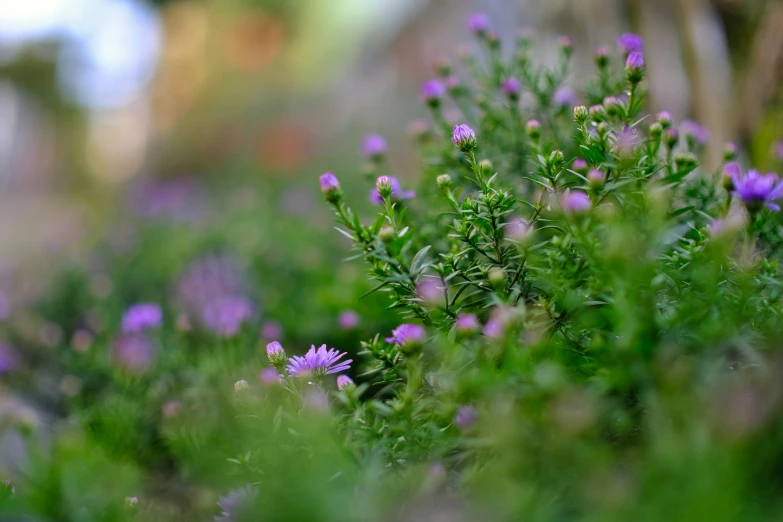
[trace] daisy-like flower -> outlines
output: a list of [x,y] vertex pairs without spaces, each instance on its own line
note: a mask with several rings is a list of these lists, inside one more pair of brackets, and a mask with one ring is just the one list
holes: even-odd
[[338,373],[349,369],[353,360],[339,360],[347,354],[333,348],[327,349],[325,344],[316,349],[313,344],[310,350],[303,356],[292,356],[289,360],[287,368],[288,373],[293,376],[310,373],[316,377],[320,377],[330,374]]
[[750,170],[743,176],[737,164],[728,164],[725,170],[730,172],[734,190],[734,195],[739,198],[750,212],[755,212],[766,206],[771,209],[776,211],[780,211],[780,206],[773,202],[783,198],[783,181],[780,181],[777,175],[773,173],[761,174],[755,170]]

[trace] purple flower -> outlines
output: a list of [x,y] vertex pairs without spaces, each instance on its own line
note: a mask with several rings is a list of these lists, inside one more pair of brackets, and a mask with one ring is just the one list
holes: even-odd
[[124,314],[122,318],[122,331],[125,333],[138,332],[147,329],[159,328],[161,326],[163,317],[161,307],[155,303],[138,303],[129,307]]
[[224,336],[233,336],[238,332],[242,324],[251,318],[254,312],[254,308],[251,302],[243,297],[233,296],[228,296],[213,300],[206,305],[202,313],[202,320],[205,326],[217,334]]
[[356,311],[352,310],[343,310],[338,317],[338,324],[342,330],[350,330],[358,326],[360,319],[359,315]]
[[475,133],[468,125],[464,124],[454,126],[451,140],[456,145],[458,149],[464,152],[468,152],[475,148],[477,144],[477,141]]
[[346,375],[341,375],[337,377],[336,383],[338,390],[342,391],[347,387],[355,386],[352,379]]
[[530,119],[526,124],[526,132],[529,138],[534,141],[538,141],[541,135],[541,125],[539,121],[534,119]]
[[263,323],[261,330],[261,336],[265,339],[272,339],[279,338],[283,336],[283,331],[282,327],[278,322],[274,321],[267,321]]
[[131,333],[118,338],[114,345],[112,355],[113,360],[116,365],[127,370],[135,372],[144,371],[152,365],[153,359],[153,348],[151,343],[143,334],[137,333]]
[[627,55],[633,52],[643,52],[644,48],[644,42],[642,37],[633,33],[624,33],[618,37],[617,42],[623,53],[623,54]]
[[423,340],[426,332],[423,326],[412,324],[402,324],[392,331],[392,336],[384,340],[387,342],[401,345],[414,344]]
[[579,191],[573,191],[567,190],[562,199],[562,207],[565,213],[572,215],[584,213],[590,210],[591,206],[591,202],[589,197],[585,192]]
[[455,328],[458,332],[463,333],[468,333],[477,330],[479,325],[477,316],[473,314],[462,314],[457,317],[455,323]]
[[559,45],[560,49],[569,55],[573,48],[573,40],[570,36],[566,35],[561,35],[558,40]]
[[588,167],[588,163],[582,158],[577,158],[573,160],[572,165],[572,169],[578,172],[585,171]]
[[[413,191],[402,191],[399,181],[395,176],[388,176],[391,184],[391,197],[394,199],[402,200],[414,198],[417,192]],[[377,204],[382,204],[384,200],[381,196],[376,186],[372,191],[370,197],[370,201]]]
[[642,52],[634,51],[628,54],[625,67],[627,80],[632,83],[637,83],[641,81],[643,77],[644,64],[644,57]]
[[455,422],[458,427],[463,430],[468,428],[474,424],[477,418],[477,413],[474,407],[470,405],[466,405],[459,407],[455,416]]
[[511,241],[516,242],[523,242],[531,236],[533,232],[533,226],[520,216],[510,217],[503,227],[504,236]]
[[266,345],[266,351],[269,358],[272,358],[276,356],[281,353],[284,353],[284,349],[281,343],[277,341],[273,341]]
[[215,522],[241,522],[248,519],[254,506],[254,502],[258,492],[253,486],[248,484],[242,488],[231,491],[229,494],[220,498],[217,504],[221,509],[221,515],[214,517]]
[[446,90],[443,84],[436,80],[429,80],[424,83],[421,88],[420,95],[422,101],[429,102],[435,102],[440,100],[446,94]]
[[303,356],[293,356],[289,359],[289,363],[287,369],[290,375],[295,376],[302,374],[312,374],[317,377],[340,372],[349,369],[352,360],[339,361],[346,353],[342,353],[331,347],[328,351],[325,344],[316,349],[314,344],[309,351]]
[[608,59],[609,51],[606,46],[600,46],[596,48],[594,55],[594,62],[600,67],[604,67],[608,64],[609,58]]
[[731,170],[734,191],[734,195],[742,201],[750,212],[754,212],[759,210],[765,205],[769,208],[776,211],[780,211],[780,207],[772,202],[783,198],[783,182],[781,182],[776,174],[770,173],[762,175],[755,170],[749,170],[743,177],[739,168]]
[[384,155],[387,150],[387,144],[385,139],[380,134],[369,134],[364,139],[362,148],[362,152],[365,157],[372,158],[378,158]]
[[521,87],[520,81],[512,77],[504,79],[501,85],[501,89],[508,97],[512,98],[516,98],[519,94]]
[[591,169],[587,175],[588,182],[591,188],[598,189],[602,187],[604,183],[605,179],[604,173],[596,169]]
[[702,126],[695,122],[690,120],[687,120],[682,122],[680,129],[683,135],[690,141],[699,145],[705,145],[709,140],[709,132]]
[[0,344],[0,374],[7,373],[17,368],[19,364],[19,358],[15,351],[9,346],[5,344]]
[[477,35],[482,35],[488,32],[491,28],[491,21],[488,15],[484,13],[474,13],[469,16],[467,20],[467,28],[473,33]]
[[662,111],[657,114],[656,118],[658,122],[662,125],[662,127],[666,128],[670,127],[672,123],[672,119],[671,114],[667,111]]
[[416,295],[425,305],[434,306],[442,304],[445,298],[444,289],[445,291],[445,285],[441,279],[427,278],[421,281],[416,287]]
[[243,266],[233,257],[222,254],[212,254],[197,259],[188,266],[181,277],[177,287],[178,300],[190,317],[201,317],[205,309],[211,302],[223,298],[245,296],[244,290],[248,287]]
[[262,370],[259,374],[259,381],[263,384],[272,384],[280,382],[283,378],[283,377],[276,368],[268,367]]
[[459,78],[454,75],[448,75],[444,80],[445,85],[448,90],[452,92],[459,88],[461,83]]
[[319,180],[321,189],[322,192],[327,193],[339,189],[340,185],[338,180],[336,176],[331,172],[327,172],[320,176]]
[[575,100],[575,96],[572,90],[565,86],[561,86],[555,90],[552,98],[555,105],[561,107],[570,106],[574,104]]

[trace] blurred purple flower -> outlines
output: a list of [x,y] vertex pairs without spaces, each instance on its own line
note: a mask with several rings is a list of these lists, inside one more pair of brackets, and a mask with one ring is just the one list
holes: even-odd
[[633,33],[624,33],[619,36],[617,40],[618,45],[624,54],[629,54],[633,52],[643,52],[644,48],[644,42],[642,37]]
[[340,188],[339,180],[337,178],[332,172],[327,172],[320,176],[319,180],[321,189],[322,192],[327,193]]
[[138,372],[144,371],[152,365],[154,356],[152,344],[147,337],[139,333],[129,333],[131,334],[122,335],[116,340],[113,347],[112,358],[115,364],[119,367],[129,371]]
[[265,321],[262,326],[261,331],[261,336],[265,339],[275,339],[283,337],[283,331],[282,327],[278,322],[274,321]]
[[359,315],[356,311],[352,310],[343,310],[338,317],[338,324],[342,330],[350,330],[358,326],[360,319]]
[[576,190],[574,191],[567,190],[562,199],[562,207],[565,213],[570,214],[580,214],[589,211],[591,207],[591,202],[589,196],[584,192]]
[[163,317],[161,307],[156,303],[138,303],[129,307],[124,314],[122,318],[122,331],[125,333],[138,332],[147,329],[153,329],[158,328],[162,325]]
[[132,212],[139,217],[150,218],[168,218],[178,221],[194,221],[203,215],[206,205],[206,198],[201,186],[194,179],[184,178],[164,181],[154,180],[144,180],[131,189],[128,202]]
[[[240,298],[248,300],[243,290],[248,286],[243,268],[234,257],[223,254],[213,254],[197,258],[184,271],[177,284],[177,300],[189,316],[204,319],[204,313],[211,303],[226,298],[236,299]],[[266,337],[274,338],[280,335]]]
[[504,236],[509,240],[515,242],[522,242],[528,239],[533,232],[533,226],[527,222],[524,218],[517,216],[512,216],[503,227]]
[[416,295],[425,305],[432,306],[437,306],[443,304],[445,297],[445,284],[440,278],[428,277],[421,280],[416,287]]
[[282,381],[283,377],[276,368],[268,367],[262,370],[259,375],[259,379],[261,383],[266,384],[272,384]]
[[4,374],[14,370],[19,366],[19,358],[16,352],[9,346],[5,344],[0,344],[0,374]]
[[387,152],[387,143],[383,136],[376,134],[369,134],[364,139],[362,147],[362,154],[368,158],[374,158],[382,156]]
[[440,82],[436,80],[428,80],[421,86],[420,96],[423,101],[429,101],[440,100],[445,95],[446,91],[445,86]]
[[555,105],[561,107],[570,106],[575,103],[575,97],[574,93],[570,88],[565,86],[561,86],[555,90],[552,98]]
[[311,373],[317,377],[344,371],[350,368],[351,359],[339,361],[346,353],[340,352],[333,348],[327,349],[325,344],[316,349],[314,344],[309,351],[303,356],[293,356],[289,359],[289,363],[287,369],[290,375],[294,376]]
[[474,13],[469,16],[467,20],[467,26],[470,31],[475,34],[480,35],[484,34],[491,29],[491,21],[488,15],[484,13]]
[[229,296],[215,299],[208,303],[204,308],[202,315],[203,324],[212,331],[223,336],[233,336],[238,332],[242,324],[251,319],[254,312],[253,304],[247,299],[239,296]]
[[588,167],[588,163],[582,158],[577,158],[573,160],[572,165],[572,169],[578,172],[585,171]]
[[777,175],[773,173],[764,174],[760,174],[755,170],[750,170],[743,176],[738,166],[729,169],[730,164],[725,169],[730,172],[732,178],[734,190],[733,194],[743,202],[748,210],[752,212],[760,210],[765,205],[769,208],[776,211],[780,211],[780,206],[772,202],[783,198],[783,181],[780,181]]
[[[392,199],[402,200],[414,198],[417,192],[413,191],[402,191],[398,178],[392,176],[388,176],[391,182],[392,190],[391,195]],[[377,188],[374,188],[370,195],[370,201],[377,204],[383,204],[383,199],[378,192]]]
[[392,336],[385,339],[386,342],[403,345],[420,342],[425,336],[426,332],[423,326],[412,324],[402,324],[392,331]]
[[503,93],[510,97],[515,97],[519,94],[521,87],[520,81],[513,77],[509,77],[504,80],[501,85],[501,89]]
[[706,128],[691,120],[686,120],[681,123],[680,129],[681,133],[692,140],[699,145],[705,145],[709,140],[709,133]]
[[468,428],[474,424],[477,418],[477,413],[474,407],[470,405],[465,405],[459,407],[456,413],[455,418],[455,422],[458,427],[463,430]]
[[221,509],[221,515],[214,517],[215,522],[241,522],[248,519],[251,511],[254,507],[254,502],[258,492],[253,486],[248,484],[242,488],[230,491],[229,494],[220,498],[217,504]]
[[458,332],[465,333],[472,332],[478,329],[479,324],[477,316],[473,314],[462,314],[457,317],[455,323],[455,328]]

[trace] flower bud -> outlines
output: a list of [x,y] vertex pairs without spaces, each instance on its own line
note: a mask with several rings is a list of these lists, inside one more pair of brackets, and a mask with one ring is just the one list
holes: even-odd
[[724,161],[732,161],[736,159],[738,155],[738,149],[736,144],[732,142],[728,142],[724,145],[723,154]]
[[536,120],[529,120],[526,125],[526,132],[528,136],[532,141],[536,142],[540,139],[541,135],[541,124]]
[[503,283],[506,277],[505,272],[502,268],[496,267],[491,267],[487,273],[487,279],[493,286],[497,286]]
[[603,187],[605,181],[605,177],[604,173],[596,169],[592,169],[588,172],[587,177],[590,188],[594,190],[598,190]]
[[349,391],[355,388],[354,382],[351,378],[346,375],[339,375],[337,378],[336,384],[339,391]]
[[505,238],[512,242],[521,244],[526,242],[532,235],[534,231],[533,226],[528,223],[527,221],[520,217],[511,217],[506,223],[503,228]]
[[667,147],[671,149],[676,146],[679,140],[679,133],[676,128],[670,127],[665,130],[664,133],[663,140]]
[[485,39],[490,48],[496,50],[500,48],[500,38],[498,34],[493,32],[488,32],[485,37]]
[[471,333],[477,331],[479,327],[478,318],[473,314],[463,314],[458,316],[455,321],[455,328],[458,333],[462,334],[466,334]]
[[438,56],[433,63],[433,69],[438,76],[445,78],[451,75],[453,71],[452,65],[447,57],[443,56]]
[[580,173],[584,173],[588,169],[588,165],[586,161],[582,158],[575,158],[572,163],[572,170]]
[[436,180],[438,188],[445,191],[449,189],[452,185],[452,180],[449,174],[442,174],[437,176]]
[[501,89],[503,93],[507,96],[509,100],[514,101],[518,100],[521,87],[519,80],[513,77],[509,77],[504,80],[501,85]]
[[586,213],[591,209],[592,204],[588,195],[581,191],[573,191],[567,190],[562,199],[562,208],[565,213],[571,215],[577,215]]
[[603,105],[595,105],[590,107],[589,112],[590,117],[593,121],[598,122],[603,121],[607,119],[607,111]]
[[608,49],[604,46],[600,46],[595,50],[594,57],[594,61],[597,67],[601,68],[605,68],[609,63],[609,53]]
[[420,96],[425,103],[432,108],[436,108],[440,106],[441,101],[444,96],[446,91],[444,85],[440,82],[436,80],[429,80],[422,85]]
[[604,98],[603,102],[603,106],[609,116],[621,116],[622,112],[622,105],[619,99],[613,96]]
[[338,203],[342,197],[342,193],[339,182],[335,175],[331,172],[327,172],[320,177],[320,185],[322,193],[326,196],[326,200],[330,203]]
[[573,40],[570,36],[562,35],[559,39],[559,44],[560,50],[565,57],[570,57],[573,51]]
[[651,137],[656,140],[660,139],[663,133],[663,129],[662,125],[658,122],[653,122],[649,127],[649,132]]
[[548,159],[548,163],[552,166],[556,166],[564,162],[564,155],[562,151],[558,150],[553,150],[550,154]]
[[488,15],[481,13],[474,13],[469,16],[467,22],[467,26],[470,32],[479,37],[483,37],[491,28],[491,21]]
[[487,159],[482,159],[479,163],[480,172],[486,177],[491,176],[494,172],[494,166],[491,161]]
[[676,152],[673,159],[678,171],[679,170],[683,170],[689,168],[695,167],[697,165],[698,161],[697,157],[693,153],[680,151],[682,152]]
[[726,164],[723,170],[721,179],[722,185],[727,192],[732,192],[735,188],[735,184],[734,180],[739,178],[741,175],[741,168],[737,163],[731,162]]
[[283,347],[281,343],[277,341],[274,341],[267,344],[266,348],[267,354],[269,360],[272,365],[277,367],[283,365],[287,362],[287,356]]
[[657,122],[661,124],[664,129],[671,127],[672,123],[672,119],[670,113],[666,111],[662,111],[657,114]]
[[246,380],[242,379],[242,380],[237,381],[234,385],[235,392],[240,392],[245,390],[249,388],[249,384]]
[[477,147],[477,140],[474,131],[466,124],[454,125],[452,137],[452,141],[460,151],[467,153],[473,150]]
[[589,116],[589,112],[586,106],[581,105],[574,107],[573,113],[574,115],[574,119],[579,125],[584,124]]
[[381,241],[385,244],[389,244],[396,239],[396,233],[394,229],[389,225],[384,225],[379,232],[379,237]]
[[376,161],[382,158],[386,154],[387,148],[387,144],[383,136],[376,134],[370,134],[365,137],[362,148],[362,153],[365,157]]
[[633,51],[627,57],[625,70],[626,78],[630,84],[638,84],[643,79],[644,71],[644,58],[642,52],[638,51]]
[[376,188],[379,194],[382,198],[387,199],[391,196],[393,190],[392,181],[390,177],[386,176],[379,176],[376,181]]

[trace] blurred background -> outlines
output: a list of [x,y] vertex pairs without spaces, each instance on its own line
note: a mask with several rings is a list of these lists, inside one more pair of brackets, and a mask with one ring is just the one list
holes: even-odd
[[0,182],[2,197],[0,227],[4,258],[10,262],[76,237],[120,195],[143,181],[188,178],[218,180],[229,185],[235,175],[259,185],[271,182],[303,187],[288,203],[304,202],[315,175],[326,168],[348,165],[363,132],[387,133],[400,170],[411,165],[403,144],[406,122],[417,114],[416,87],[430,75],[431,61],[443,54],[453,54],[465,39],[464,20],[468,12],[482,10],[493,16],[500,36],[511,38],[522,27],[536,28],[540,52],[554,51],[551,43],[559,34],[571,34],[577,43],[575,74],[589,70],[591,53],[598,44],[612,44],[617,33],[632,30],[646,37],[652,109],[667,108],[677,119],[692,118],[708,126],[715,150],[728,138],[748,145],[761,163],[781,129],[778,105],[783,47],[783,3],[772,0],[558,0],[543,2],[532,0],[373,0],[201,0],[28,0],[0,2]]
[[[432,76],[432,63],[471,43],[463,23],[470,12],[487,11],[502,38],[512,40],[521,28],[534,28],[541,59],[555,52],[558,35],[570,34],[577,43],[572,77],[590,72],[593,50],[599,45],[613,45],[617,34],[631,30],[646,40],[651,110],[668,109],[676,120],[693,119],[710,129],[710,157],[717,163],[724,141],[734,140],[746,149],[758,167],[775,167],[774,142],[783,133],[780,110],[783,39],[783,3],[775,0],[447,0],[171,0],[29,0],[0,2],[0,279],[18,291],[28,273],[43,274],[65,259],[73,259],[124,212],[189,220],[229,207],[264,206],[270,219],[295,219],[320,232],[329,231],[329,217],[318,201],[316,175],[332,169],[348,182],[360,173],[358,155],[363,134],[377,131],[388,138],[392,168],[404,179],[415,177],[416,163],[405,131],[423,112],[416,95],[420,83]],[[298,262],[318,264],[311,251],[293,252]],[[21,291],[35,293],[38,275]],[[124,239],[121,227],[109,235],[119,243]],[[267,235],[260,241],[280,240]]]

